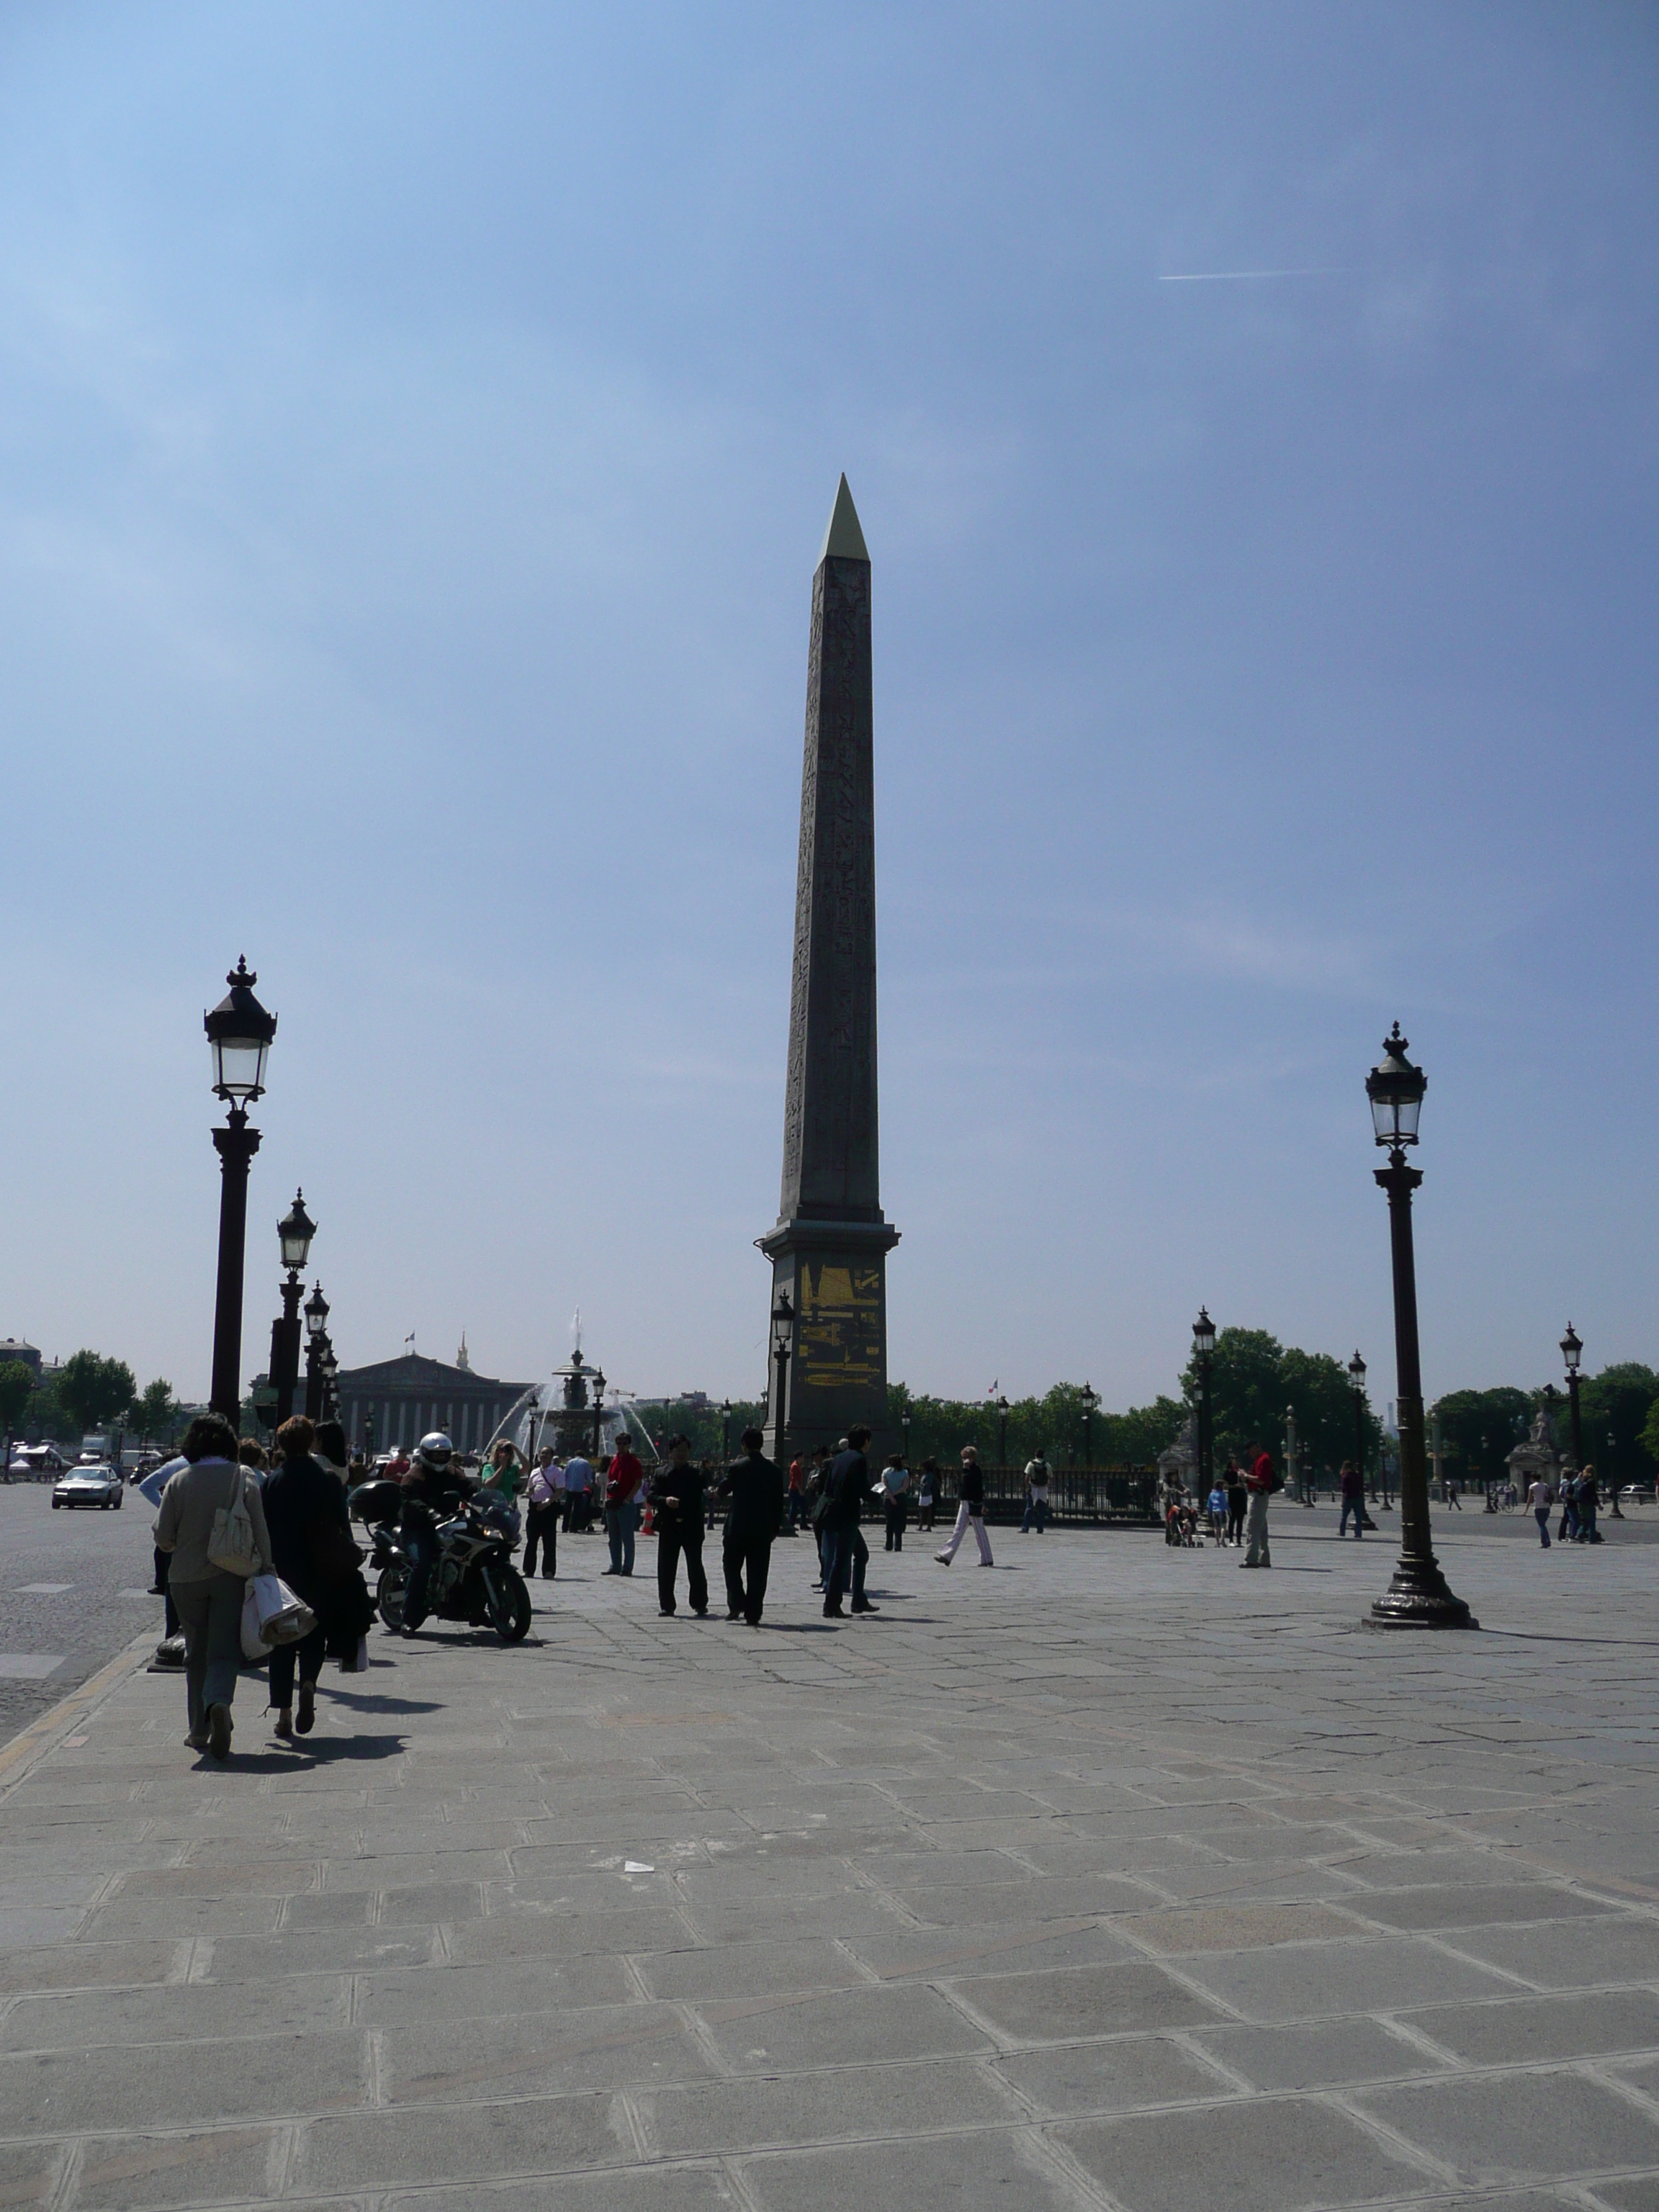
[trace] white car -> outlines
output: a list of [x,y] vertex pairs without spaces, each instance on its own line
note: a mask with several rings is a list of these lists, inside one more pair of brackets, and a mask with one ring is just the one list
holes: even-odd
[[52,1502],[53,1510],[64,1507],[95,1506],[101,1510],[119,1510],[123,1501],[124,1486],[120,1470],[106,1462],[81,1463],[64,1473],[54,1486]]

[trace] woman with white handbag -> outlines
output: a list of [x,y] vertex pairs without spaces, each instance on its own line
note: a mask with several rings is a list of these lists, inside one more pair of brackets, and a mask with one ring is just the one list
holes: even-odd
[[247,1577],[272,1571],[272,1554],[258,1485],[237,1462],[237,1435],[223,1415],[210,1412],[194,1419],[180,1447],[187,1464],[171,1478],[162,1493],[155,1534],[156,1548],[171,1554],[167,1583],[185,1632],[190,1747],[222,1759],[228,1755],[232,1729],[231,1707],[240,1658],[241,1614]]

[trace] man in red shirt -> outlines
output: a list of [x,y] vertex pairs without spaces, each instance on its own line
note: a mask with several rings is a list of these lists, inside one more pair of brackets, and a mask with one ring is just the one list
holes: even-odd
[[643,1465],[630,1449],[625,1433],[619,1437],[617,1449],[607,1468],[604,1507],[611,1563],[604,1573],[629,1577],[633,1574],[635,1544],[643,1474]]
[[1246,1524],[1247,1553],[1240,1566],[1247,1568],[1271,1568],[1268,1532],[1268,1502],[1273,1486],[1273,1458],[1254,1441],[1247,1448],[1247,1457],[1251,1464],[1245,1481],[1248,1496]]

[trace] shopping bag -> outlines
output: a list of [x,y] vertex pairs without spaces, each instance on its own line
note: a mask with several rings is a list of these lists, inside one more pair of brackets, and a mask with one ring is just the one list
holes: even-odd
[[275,1574],[252,1576],[248,1583],[248,1601],[252,1601],[259,1636],[265,1650],[275,1644],[293,1642],[310,1633],[316,1625],[315,1616],[293,1590]]
[[232,1486],[224,1506],[216,1510],[206,1550],[210,1565],[221,1571],[243,1577],[252,1577],[258,1563],[252,1519],[246,1500],[246,1478],[240,1466],[232,1470]]
[[251,1579],[246,1585],[240,1620],[240,1643],[244,1659],[251,1663],[260,1662],[268,1656],[270,1649],[261,1636],[257,1601]]

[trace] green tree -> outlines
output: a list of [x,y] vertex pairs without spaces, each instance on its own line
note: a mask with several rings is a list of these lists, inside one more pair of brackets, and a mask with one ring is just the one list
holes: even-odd
[[[1241,1455],[1253,1440],[1275,1453],[1283,1431],[1286,1400],[1283,1366],[1285,1353],[1278,1340],[1268,1332],[1234,1327],[1219,1331],[1212,1358],[1211,1395],[1213,1446],[1219,1463],[1229,1451]],[[1194,1354],[1182,1376],[1183,1393],[1188,1408],[1199,1402],[1199,1375]]]
[[83,1433],[100,1431],[106,1423],[125,1413],[134,1400],[136,1381],[131,1369],[124,1362],[104,1357],[83,1348],[64,1361],[56,1378],[58,1405]]
[[1650,1411],[1659,1400],[1659,1373],[1640,1363],[1626,1362],[1610,1365],[1580,1384],[1582,1443],[1586,1460],[1595,1464],[1601,1478],[1617,1483],[1652,1480],[1656,1455],[1644,1437]]
[[1651,1462],[1659,1462],[1659,1396],[1650,1407],[1640,1441],[1643,1449]]
[[11,1446],[34,1389],[35,1379],[32,1370],[21,1362],[9,1362],[0,1367],[0,1428],[4,1433],[4,1464],[9,1464]]
[[162,1440],[170,1443],[176,1431],[181,1409],[173,1397],[171,1383],[159,1377],[146,1387],[134,1402],[133,1419],[140,1436],[147,1443]]
[[1439,1420],[1443,1452],[1450,1471],[1464,1482],[1502,1480],[1507,1473],[1507,1455],[1526,1434],[1542,1398],[1511,1386],[1484,1390],[1466,1389],[1443,1395],[1431,1410]]

